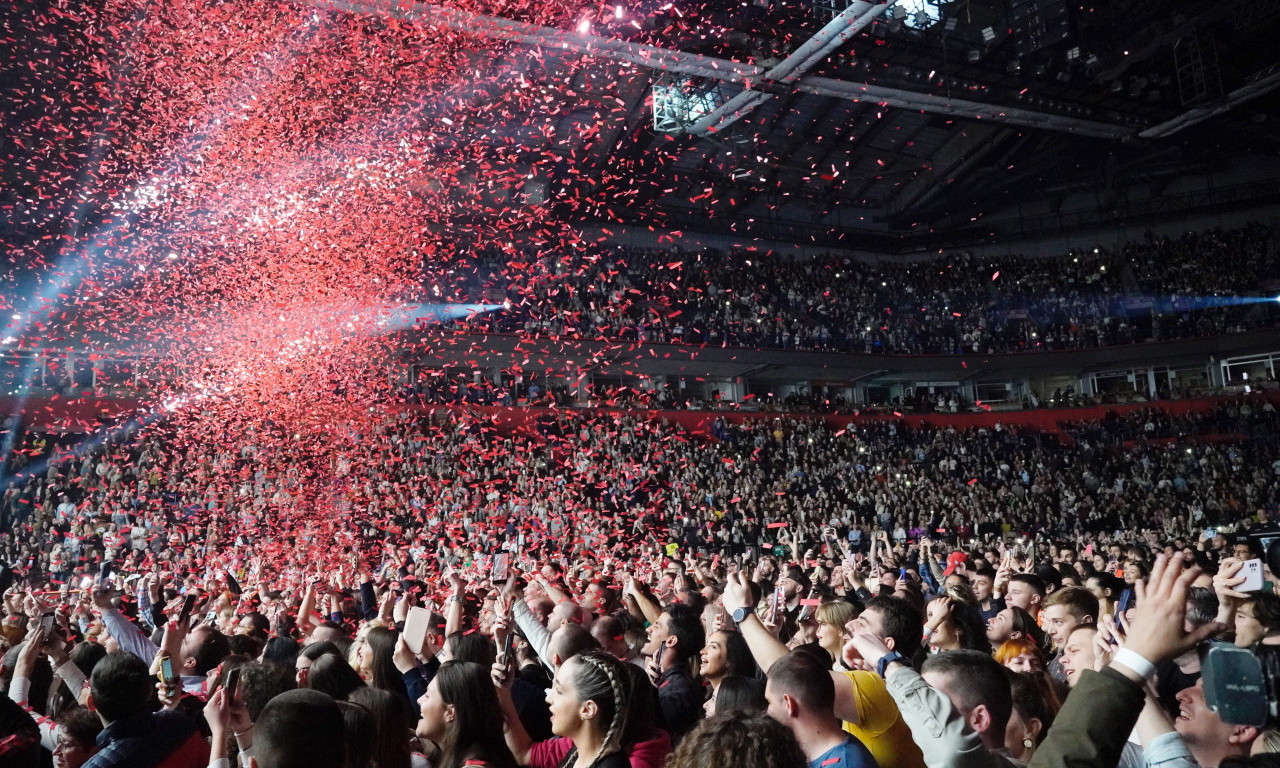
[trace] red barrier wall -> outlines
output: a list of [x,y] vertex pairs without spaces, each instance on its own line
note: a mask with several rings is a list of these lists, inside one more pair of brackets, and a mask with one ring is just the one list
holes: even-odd
[[[938,427],[952,426],[958,429],[994,426],[997,422],[1004,425],[1031,426],[1045,432],[1059,432],[1058,423],[1062,421],[1081,421],[1101,419],[1109,412],[1123,413],[1154,407],[1172,415],[1178,415],[1210,411],[1220,403],[1239,398],[1223,396],[1140,404],[1112,405],[1080,408],[950,414],[788,414],[764,412],[720,411],[657,411],[602,409],[595,411],[647,419],[662,419],[682,425],[688,432],[710,434],[712,423],[718,418],[733,424],[784,417],[822,420],[833,429],[844,429],[848,424],[895,420],[914,426],[925,424]],[[536,429],[537,420],[555,412],[537,408],[508,408],[488,406],[439,406],[422,410],[478,413],[490,419],[499,430]],[[1250,396],[1259,403],[1268,399],[1280,408],[1280,392]],[[577,409],[564,409],[565,413],[578,413]]]
[[[802,419],[820,419],[834,429],[842,429],[850,423],[898,420],[912,426],[923,424],[961,429],[984,426],[990,428],[996,424],[1030,426],[1046,432],[1057,432],[1059,421],[1079,421],[1101,419],[1109,412],[1123,413],[1154,406],[1173,415],[1210,411],[1219,403],[1239,397],[1222,396],[1126,405],[1111,405],[1081,408],[946,414],[787,414],[766,412],[716,411],[664,411],[601,409],[596,413],[611,413],[643,419],[661,419],[680,424],[691,433],[710,434],[712,424],[718,417],[732,424],[789,416]],[[66,431],[91,431],[99,425],[101,416],[113,417],[135,411],[142,405],[137,401],[95,397],[67,398],[28,398],[2,397],[0,404],[5,413],[13,413],[16,407],[21,407],[27,426],[52,427]],[[465,412],[488,419],[501,431],[536,430],[537,421],[559,412],[551,409],[484,406],[423,406],[422,412]],[[1270,400],[1280,408],[1280,391],[1249,396],[1256,401]],[[579,409],[562,409],[563,413],[580,413]]]

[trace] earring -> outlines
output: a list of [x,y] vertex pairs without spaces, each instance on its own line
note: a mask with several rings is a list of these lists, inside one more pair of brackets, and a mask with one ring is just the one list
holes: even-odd
[[1022,741],[1024,748],[1029,749],[1033,747],[1034,743],[1032,739],[1027,737]]

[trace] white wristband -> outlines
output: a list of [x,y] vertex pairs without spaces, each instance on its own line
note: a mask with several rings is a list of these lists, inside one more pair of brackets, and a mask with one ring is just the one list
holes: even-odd
[[1150,681],[1156,674],[1156,667],[1148,660],[1136,652],[1127,648],[1118,650],[1113,658],[1113,662],[1118,663],[1127,667],[1144,679]]

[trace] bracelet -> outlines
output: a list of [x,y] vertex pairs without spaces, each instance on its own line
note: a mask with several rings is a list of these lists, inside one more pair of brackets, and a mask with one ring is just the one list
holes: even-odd
[[1112,659],[1113,663],[1118,663],[1128,668],[1145,680],[1150,681],[1155,675],[1157,670],[1154,664],[1136,652],[1126,647],[1116,652]]

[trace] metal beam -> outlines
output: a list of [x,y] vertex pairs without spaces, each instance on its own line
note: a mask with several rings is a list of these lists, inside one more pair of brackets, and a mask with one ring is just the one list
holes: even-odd
[[[673,72],[738,84],[747,89],[762,80],[767,70],[758,66],[646,45],[482,15],[411,0],[367,0],[363,2],[348,2],[344,0],[313,0],[316,7],[367,15],[390,16],[492,38],[634,64],[661,71]],[[989,120],[1101,138],[1118,139],[1132,135],[1133,130],[1122,126],[1023,109],[950,98],[889,87],[807,76],[791,84],[800,91],[863,102],[873,102],[895,107],[976,120]]]
[[797,85],[798,89],[806,92],[924,112],[978,120],[988,120],[1100,138],[1115,139],[1125,138],[1133,133],[1133,129],[1113,124],[1068,117],[1014,107],[1009,107],[909,91],[901,89],[818,77],[805,77]]
[[1227,95],[1223,100],[1212,106],[1190,110],[1170,120],[1147,129],[1138,134],[1141,138],[1154,139],[1166,137],[1228,111],[1238,105],[1266,94],[1280,86],[1280,63],[1254,74],[1248,83]]
[[573,32],[469,12],[434,4],[401,0],[365,0],[361,2],[348,2],[344,0],[314,0],[315,7],[365,15],[394,17],[489,38],[520,43],[528,46],[559,50],[611,60],[628,62],[651,69],[685,74],[746,85],[759,79],[766,71],[763,67],[603,37],[587,33]]
[[[876,4],[856,0],[852,4],[784,60],[766,73],[763,78],[766,82],[790,84],[845,43],[857,35],[894,4],[897,0]],[[754,90],[745,90],[724,103],[689,127],[687,131],[699,136],[721,131],[752,112],[757,107],[772,98],[772,94]]]

